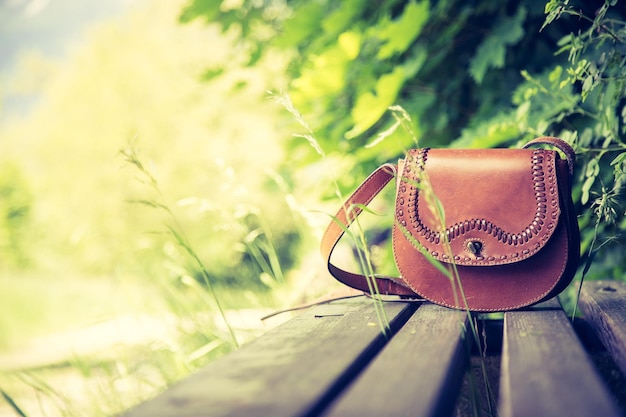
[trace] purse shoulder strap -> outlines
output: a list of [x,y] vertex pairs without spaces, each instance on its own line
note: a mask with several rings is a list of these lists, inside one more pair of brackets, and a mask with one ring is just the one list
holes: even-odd
[[550,145],[556,148],[562,152],[565,156],[568,163],[568,168],[571,177],[574,172],[574,167],[576,159],[576,155],[574,150],[568,143],[561,139],[556,137],[541,137],[529,141],[521,148],[525,149],[531,146],[539,144],[543,144]]
[[414,292],[404,284],[400,278],[384,277],[371,277],[346,271],[334,265],[331,261],[332,252],[342,236],[347,229],[362,211],[363,207],[367,206],[385,187],[396,175],[396,165],[386,164],[377,168],[348,198],[330,222],[322,238],[321,245],[322,256],[326,259],[329,272],[338,280],[347,286],[369,293],[377,293],[387,295],[417,296]]
[[[337,280],[350,287],[369,293],[377,293],[387,295],[396,295],[414,297],[419,297],[398,277],[371,277],[346,271],[334,265],[331,261],[332,252],[348,227],[352,224],[362,211],[387,185],[397,174],[397,166],[392,164],[386,164],[379,167],[368,177],[362,183],[348,198],[333,218],[322,237],[321,246],[321,254],[327,261],[328,270]],[[522,147],[525,148],[539,144],[545,144],[553,146],[560,150],[566,157],[568,164],[570,177],[573,173],[576,155],[572,147],[564,140],[554,137],[541,137],[531,140]]]

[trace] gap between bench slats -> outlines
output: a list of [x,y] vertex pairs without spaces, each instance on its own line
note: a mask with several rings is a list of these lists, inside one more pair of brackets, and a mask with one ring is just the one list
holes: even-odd
[[[235,352],[209,365],[190,377],[176,384],[161,395],[131,410],[125,417],[162,417],[237,416],[272,417],[313,415],[323,408],[382,347],[386,342],[378,323],[372,300],[364,298],[358,298],[315,307],[271,331]],[[396,330],[405,322],[417,306],[411,303],[384,303],[384,307],[392,328]]]
[[579,305],[586,321],[592,325],[596,334],[623,373],[626,375],[626,283],[614,281],[588,281],[583,284]]
[[621,415],[579,341],[569,320],[556,301],[556,299],[525,310],[505,313],[499,407],[499,417],[519,416],[566,417],[609,417]]
[[383,416],[388,417],[410,415],[414,417],[448,415],[452,412],[466,367],[468,352],[463,342],[468,320],[467,313],[448,309],[434,305],[427,304],[420,307],[416,312],[358,378],[324,416]]

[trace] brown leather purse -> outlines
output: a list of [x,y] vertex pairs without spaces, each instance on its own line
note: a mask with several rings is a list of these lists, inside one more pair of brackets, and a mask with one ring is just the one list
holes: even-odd
[[[322,239],[322,254],[328,261],[328,269],[334,277],[348,286],[365,292],[423,298],[444,306],[475,311],[502,311],[516,309],[542,301],[557,295],[570,283],[578,267],[580,245],[579,232],[571,196],[571,180],[575,159],[575,152],[565,141],[550,136],[532,140],[522,149],[412,149],[398,165],[383,165],[368,177],[347,200],[328,227]],[[370,201],[395,177],[396,181],[395,221],[392,232],[393,252],[401,277],[397,278],[365,275],[346,271],[334,265],[330,259],[334,248],[343,234]],[[549,144],[563,151],[564,159],[555,150],[527,149],[534,144]]]

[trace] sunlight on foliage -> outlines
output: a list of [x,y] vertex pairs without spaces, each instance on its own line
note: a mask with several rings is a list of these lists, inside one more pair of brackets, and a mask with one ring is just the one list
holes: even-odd
[[[289,70],[291,81],[287,90],[297,108],[308,121],[329,161],[337,160],[339,187],[347,192],[378,165],[400,157],[416,142],[398,134],[390,106],[399,105],[409,113],[421,146],[484,147],[516,146],[538,136],[551,135],[562,137],[575,146],[579,159],[573,191],[583,237],[583,250],[594,259],[591,277],[622,277],[626,267],[616,260],[623,244],[624,214],[622,175],[616,173],[611,163],[624,152],[624,71],[625,12],[615,1],[588,2],[551,0],[540,4],[534,1],[469,3],[456,0],[434,2],[392,1],[375,2],[319,0],[314,14],[311,2],[267,0],[264,4],[243,0],[236,24],[233,11],[212,11],[211,17],[227,31],[239,25],[248,48],[261,56],[277,49],[292,54]],[[287,148],[291,159],[305,164],[309,176],[316,164],[312,155],[300,147],[307,144],[302,140]],[[185,21],[210,15],[200,0],[192,0],[183,14]],[[262,39],[249,29],[261,24],[276,34]],[[592,256],[588,251],[599,236],[604,256]],[[266,20],[263,8],[279,7],[281,11]],[[353,46],[344,50],[345,38],[354,39]],[[332,186],[321,193],[332,199]]]
[[418,3],[414,2],[409,2],[406,6],[401,16],[393,22],[391,21],[385,24],[377,35],[383,43],[377,54],[377,59],[385,59],[389,58],[395,54],[405,52],[418,36],[429,17],[429,1],[423,1]]
[[[275,113],[269,104],[263,106],[265,77],[275,77],[270,66],[263,72],[235,68],[229,40],[214,29],[198,25],[178,27],[175,18],[178,5],[172,4],[156,6],[149,12],[135,13],[121,21],[103,24],[90,33],[89,47],[75,51],[67,64],[61,65],[45,88],[42,100],[29,119],[9,122],[0,130],[2,154],[17,161],[38,200],[33,205],[33,217],[41,225],[43,262],[54,262],[63,250],[84,268],[97,273],[109,273],[128,262],[134,262],[137,253],[157,249],[158,243],[145,233],[154,229],[156,217],[126,203],[144,192],[116,154],[130,139],[135,138],[141,151],[147,152],[166,195],[173,201],[193,197],[206,202],[202,207],[188,207],[199,210],[191,221],[211,211],[223,217],[218,208],[263,204],[264,189],[268,181],[267,170],[282,160],[280,137],[272,123]],[[207,85],[198,78],[211,60],[234,66],[218,85]],[[17,76],[26,79],[31,75],[26,71]],[[229,94],[233,88],[240,88],[239,92]],[[215,249],[229,247],[223,243]]]
[[[204,280],[208,275],[221,289],[226,317],[236,307],[296,304],[305,293],[330,283],[317,281],[319,262],[308,260],[338,196],[348,193],[379,164],[399,159],[412,147],[509,147],[543,135],[558,135],[576,147],[578,161],[572,190],[582,234],[583,273],[587,278],[624,278],[624,198],[625,162],[626,12],[613,1],[494,1],[238,0],[219,1],[189,0],[177,2],[151,2],[126,16],[92,28],[64,62],[55,62],[33,53],[23,54],[18,72],[0,93],[0,101],[42,93],[31,113],[2,120],[0,127],[0,273],[6,289],[0,297],[0,330],[9,336],[0,343],[2,350],[17,347],[29,334],[139,310],[174,313],[187,345],[161,343],[150,352],[163,358],[164,368],[146,371],[160,381],[170,381],[228,348],[229,331],[217,317]],[[118,153],[131,143],[146,176],[140,176]],[[372,255],[372,270],[393,264],[393,258]],[[102,367],[112,375],[129,365],[120,360]],[[390,221],[378,219],[372,233],[390,229]],[[29,380],[30,388],[55,395],[37,380]],[[26,318],[21,326],[6,318],[12,313]],[[83,287],[86,279],[99,283],[93,293]],[[293,280],[293,269],[300,261],[305,265]],[[3,395],[15,400],[13,392],[1,385]],[[391,200],[381,203],[382,211],[390,209]],[[295,291],[282,291],[293,283]]]
[[[184,376],[260,331],[259,312],[289,303],[298,295],[277,297],[288,283],[301,238],[289,200],[291,190],[280,164],[284,159],[285,119],[280,110],[266,95],[267,85],[283,86],[286,60],[280,53],[264,56],[257,69],[246,67],[235,37],[203,24],[180,25],[178,18],[183,2],[149,2],[125,15],[93,26],[63,60],[53,60],[32,52],[22,57],[18,72],[3,86],[2,97],[38,96],[30,112],[4,117],[0,126],[0,278],[3,288],[0,298],[0,365],[5,372],[0,378],[0,388],[26,414],[67,415],[114,415]],[[107,339],[90,338],[113,356],[109,357],[69,346],[73,335],[127,317],[148,316],[169,333],[146,334],[140,343],[122,339],[117,349],[109,349]],[[131,142],[135,148],[135,161],[141,164],[143,176],[118,153]],[[44,354],[37,350],[43,339],[57,335]],[[82,386],[80,402],[67,391],[77,384]],[[113,332],[116,338],[126,328],[121,326]],[[0,415],[8,403],[0,399]]]

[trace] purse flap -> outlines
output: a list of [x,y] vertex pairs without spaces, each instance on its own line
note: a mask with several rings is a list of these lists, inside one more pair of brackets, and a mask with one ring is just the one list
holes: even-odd
[[424,149],[410,150],[406,158],[399,166],[400,180],[397,185],[396,215],[397,224],[415,247],[440,261],[462,265],[476,266],[508,264],[526,259],[540,250],[548,241],[556,228],[560,213],[556,166],[557,152],[548,150],[510,149]]

